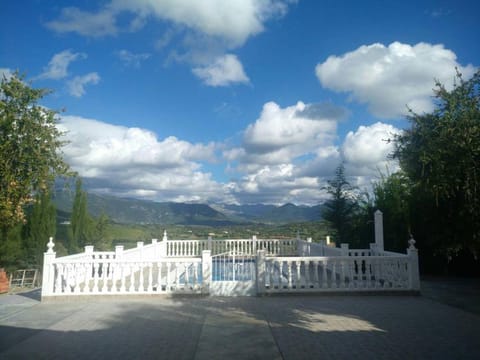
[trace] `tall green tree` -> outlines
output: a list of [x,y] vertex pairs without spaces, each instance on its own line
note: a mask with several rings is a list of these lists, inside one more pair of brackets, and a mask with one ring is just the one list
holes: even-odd
[[401,171],[388,175],[382,175],[379,181],[374,184],[373,188],[375,207],[383,212],[384,236],[384,240],[385,248],[391,251],[404,252],[407,246],[407,242],[411,231],[411,214],[412,192],[412,185],[410,179]]
[[352,216],[357,210],[358,205],[355,193],[355,188],[347,181],[345,174],[345,168],[343,162],[335,169],[335,177],[327,182],[326,191],[330,195],[330,199],[325,202],[323,207],[322,216],[331,226],[335,232],[335,241],[338,245],[343,242],[349,242],[348,235],[351,231],[352,225]]
[[446,254],[452,251],[466,250],[478,256],[480,249],[480,70],[468,81],[463,79],[461,74],[457,73],[456,81],[452,90],[448,90],[443,84],[437,82],[434,92],[436,107],[432,113],[418,114],[412,112],[408,118],[411,124],[410,128],[395,138],[395,150],[393,156],[399,160],[402,169],[414,185],[414,191],[424,203],[415,202],[430,211],[424,215],[428,216],[433,235],[425,234],[425,241],[431,244],[432,248],[439,249]]
[[0,263],[11,263],[18,260],[18,248],[22,246],[18,230],[26,221],[26,209],[34,200],[34,194],[48,190],[56,177],[70,174],[68,165],[63,160],[61,149],[64,144],[61,133],[57,127],[57,113],[39,105],[39,101],[50,92],[45,89],[36,89],[29,86],[19,74],[15,73],[9,78],[4,76],[0,83],[0,234]]
[[68,247],[69,252],[75,252],[87,245],[91,244],[93,232],[93,220],[87,210],[87,194],[82,189],[82,182],[80,178],[77,178],[76,183],[76,187],[71,218],[71,228],[72,232],[71,237]]
[[24,233],[24,250],[25,254],[24,258],[26,263],[30,266],[39,266],[42,264],[43,254],[46,248],[46,244],[49,237],[55,237],[56,229],[56,212],[55,205],[52,203],[50,193],[46,191],[43,191],[36,195],[34,204],[30,212],[27,217],[27,222]]

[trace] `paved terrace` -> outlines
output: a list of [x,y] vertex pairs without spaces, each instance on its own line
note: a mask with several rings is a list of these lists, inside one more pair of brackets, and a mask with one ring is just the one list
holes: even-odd
[[444,282],[439,285],[431,282],[423,284],[428,290],[424,296],[327,296],[323,295],[301,296],[278,296],[255,298],[169,297],[147,297],[132,299],[88,299],[42,303],[38,301],[39,291],[21,294],[0,296],[0,359],[268,359],[480,359],[480,314],[476,311],[478,298],[454,303],[455,307],[438,302],[449,297],[455,299],[459,297],[455,289],[449,295]]

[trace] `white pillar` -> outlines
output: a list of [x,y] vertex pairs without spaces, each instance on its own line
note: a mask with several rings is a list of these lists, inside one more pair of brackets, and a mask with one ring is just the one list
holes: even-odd
[[116,246],[115,247],[115,257],[118,261],[119,260],[123,258],[123,254],[124,246],[122,245],[118,245]]
[[349,244],[347,243],[342,243],[341,246],[341,252],[342,256],[349,256]]
[[329,246],[331,242],[330,237],[331,236],[326,236],[326,246]]
[[139,241],[138,243],[137,241],[137,248],[139,251],[137,260],[142,261],[144,260],[144,251],[143,249],[144,243],[143,241]]
[[256,262],[256,283],[257,295],[261,295],[265,293],[265,286],[266,268],[265,259],[266,251],[264,250],[259,250],[257,251]]
[[252,253],[255,254],[257,253],[257,239],[256,235],[254,235],[252,236],[252,240],[253,246]]
[[380,210],[376,210],[374,214],[375,235],[375,242],[377,245],[377,250],[380,251],[384,251],[384,243],[383,222],[383,214]]
[[54,276],[55,276],[54,261],[56,257],[56,253],[53,250],[54,244],[51,236],[47,245],[47,252],[44,253],[44,258],[42,278],[42,290],[41,295],[42,297],[54,295],[54,285],[55,281]]
[[412,236],[409,241],[409,247],[407,250],[407,254],[409,258],[410,262],[409,267],[409,281],[410,289],[414,291],[420,291],[420,278],[419,273],[418,250],[414,247],[415,241]]
[[209,294],[210,292],[210,286],[212,279],[212,263],[211,250],[203,250],[202,253],[202,283],[203,281],[202,288],[202,294]]

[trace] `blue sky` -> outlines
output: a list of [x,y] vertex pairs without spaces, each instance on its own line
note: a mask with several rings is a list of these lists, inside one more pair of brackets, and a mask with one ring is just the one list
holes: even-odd
[[325,199],[324,185],[340,162],[344,161],[350,181],[363,188],[375,181],[380,172],[395,171],[398,165],[386,159],[392,145],[384,141],[408,125],[404,118],[407,105],[419,113],[431,111],[434,78],[450,86],[457,66],[467,79],[479,65],[480,48],[478,18],[480,7],[477,1],[384,1],[190,0],[32,1],[3,2],[0,14],[0,71],[7,75],[16,70],[23,72],[34,87],[49,87],[55,92],[41,102],[51,109],[66,109],[60,115],[59,125],[70,142],[63,150],[66,159],[82,177],[86,188],[96,192],[161,201],[186,201],[224,203],[316,204]]

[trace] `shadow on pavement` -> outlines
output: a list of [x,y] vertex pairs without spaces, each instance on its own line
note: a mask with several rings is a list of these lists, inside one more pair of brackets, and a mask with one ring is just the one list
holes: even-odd
[[[42,303],[0,323],[0,358],[44,358],[63,359],[98,358],[137,359],[207,359],[224,358],[225,353],[232,359],[309,359],[313,358],[332,359],[366,358],[385,359],[450,359],[455,358],[476,359],[480,353],[478,338],[480,323],[478,316],[418,297],[402,296],[283,296],[279,297],[197,298],[177,298],[151,297],[134,300],[97,300],[55,303]],[[267,347],[268,338],[274,345],[274,351]],[[242,347],[235,346],[241,339]]]

